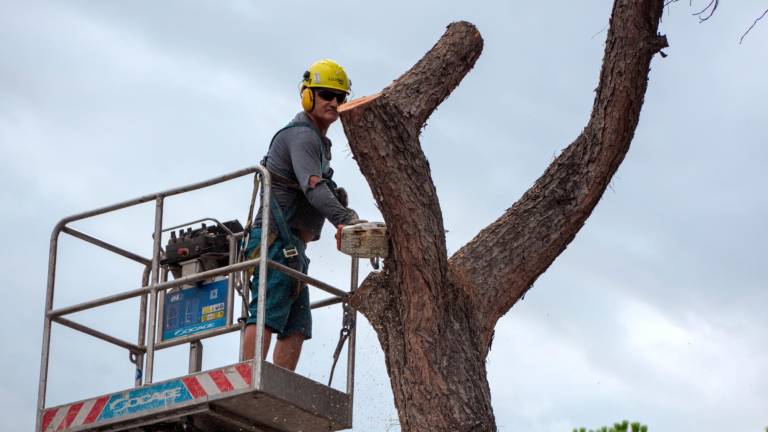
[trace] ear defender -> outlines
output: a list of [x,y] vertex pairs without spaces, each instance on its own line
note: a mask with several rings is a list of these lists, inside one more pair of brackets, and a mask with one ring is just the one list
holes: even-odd
[[314,106],[314,95],[312,89],[305,87],[301,92],[301,104],[303,109],[307,112],[311,112]]
[[301,104],[303,109],[307,112],[311,112],[314,106],[314,96],[313,92],[311,88],[307,87],[311,82],[311,77],[309,71],[305,71],[303,75],[303,79],[301,93]]

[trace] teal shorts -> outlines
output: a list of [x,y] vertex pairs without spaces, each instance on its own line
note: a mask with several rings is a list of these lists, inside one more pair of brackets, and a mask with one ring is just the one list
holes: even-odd
[[[311,339],[312,323],[308,286],[302,282],[297,296],[294,296],[297,280],[275,269],[268,269],[267,274],[265,314],[265,325],[280,338],[284,338],[299,333],[303,335],[305,339]],[[258,282],[259,272],[258,265],[255,270],[251,285],[251,299],[249,303],[249,316],[245,325],[256,324],[257,316]],[[286,244],[278,237],[269,248],[268,255],[269,259],[278,263],[289,266],[288,259],[282,254]],[[293,240],[299,252],[299,256],[295,257],[298,261],[299,271],[306,274],[308,269],[309,261],[305,254],[305,244],[295,237]],[[246,250],[246,254],[259,247],[261,239],[261,228],[253,228],[251,232]]]

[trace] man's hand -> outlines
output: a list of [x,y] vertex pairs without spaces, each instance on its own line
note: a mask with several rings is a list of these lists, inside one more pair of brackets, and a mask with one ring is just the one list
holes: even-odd
[[359,216],[356,211],[350,208],[346,208],[350,211],[351,215],[348,219],[343,225],[352,225],[358,223],[365,222],[359,218]]
[[345,224],[341,224],[337,225],[337,231],[335,235],[337,246],[337,250],[340,250],[342,233],[343,227],[353,225],[369,222],[363,219],[359,219],[359,217],[354,210],[350,209],[354,214],[355,217]]
[[347,207],[349,206],[348,194],[344,188],[342,187],[337,187],[335,190],[335,195],[342,206]]

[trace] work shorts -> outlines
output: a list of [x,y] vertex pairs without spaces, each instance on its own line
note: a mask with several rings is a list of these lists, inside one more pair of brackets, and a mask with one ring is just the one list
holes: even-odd
[[[265,315],[265,325],[280,338],[284,338],[299,333],[303,335],[306,340],[311,338],[312,322],[308,286],[301,281],[297,292],[297,280],[276,269],[268,269],[267,273]],[[257,265],[251,283],[251,299],[249,303],[249,316],[245,325],[257,324],[258,285],[259,271]],[[290,267],[289,262],[282,252],[286,246],[285,242],[278,236],[268,248],[268,259]],[[305,254],[305,244],[297,238],[293,238],[293,242],[300,254],[294,258],[298,261],[294,269],[306,274],[308,269],[309,261]],[[249,241],[246,247],[246,257],[260,246],[262,232],[261,228],[253,228],[250,234]]]

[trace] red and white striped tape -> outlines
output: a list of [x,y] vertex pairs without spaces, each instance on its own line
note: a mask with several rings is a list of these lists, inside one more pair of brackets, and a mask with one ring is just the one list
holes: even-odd
[[234,366],[181,378],[182,381],[194,399],[202,398],[249,387],[251,383],[251,367],[249,363],[241,363]]
[[[250,387],[251,383],[251,364],[247,362],[223,368],[181,378],[182,382],[191,396],[195,400]],[[97,421],[104,408],[112,395],[107,395],[85,401],[48,409],[44,411],[41,426],[43,432],[63,432],[77,427],[91,424]]]
[[98,417],[111,396],[107,395],[82,402],[75,403],[70,405],[49,409],[44,412],[42,420],[42,430],[46,432],[51,431],[65,431],[76,426],[92,424]]

